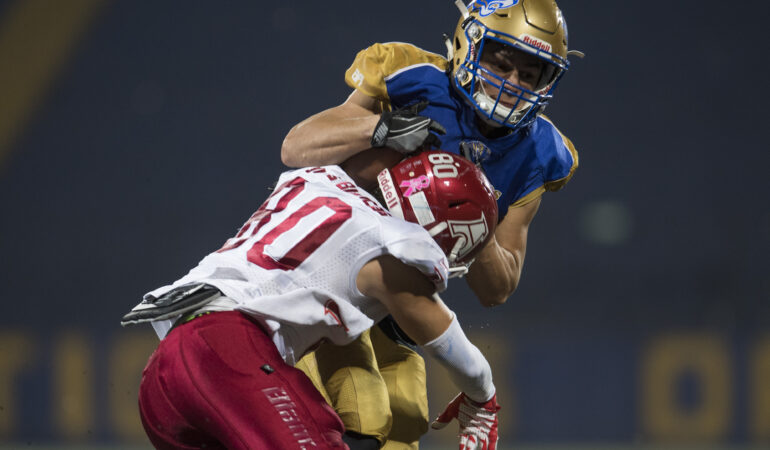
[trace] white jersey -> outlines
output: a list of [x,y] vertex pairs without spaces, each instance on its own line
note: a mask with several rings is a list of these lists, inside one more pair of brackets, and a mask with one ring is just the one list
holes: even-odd
[[[182,279],[146,294],[157,297],[177,286],[194,282],[206,283],[216,287],[225,295],[205,307],[210,310],[241,310],[258,319],[268,330],[287,363],[293,364],[310,348],[325,338],[338,345],[347,344],[388,314],[383,304],[365,296],[357,289],[356,278],[362,266],[377,256],[389,254],[418,269],[434,282],[439,292],[446,288],[448,263],[442,250],[421,226],[392,217],[371,195],[356,186],[343,170],[335,165],[316,168],[306,168],[283,173],[274,192],[233,237],[219,250],[207,256]],[[152,323],[158,335],[163,339],[174,319]]]

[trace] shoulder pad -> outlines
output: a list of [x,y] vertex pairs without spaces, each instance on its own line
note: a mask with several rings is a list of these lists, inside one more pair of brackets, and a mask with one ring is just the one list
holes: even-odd
[[540,116],[552,126],[562,144],[562,148],[557,148],[554,162],[558,167],[554,172],[561,172],[560,178],[546,180],[544,187],[546,191],[556,191],[562,188],[572,177],[579,164],[579,160],[578,153],[572,141],[558,130],[550,119],[543,115]]
[[407,43],[392,42],[383,44],[377,43],[359,52],[350,68],[346,71],[345,78],[347,84],[351,87],[360,91],[369,96],[383,100],[389,100],[385,79],[403,70],[416,65],[434,65],[440,70],[445,71],[449,61],[437,54],[429,52]]

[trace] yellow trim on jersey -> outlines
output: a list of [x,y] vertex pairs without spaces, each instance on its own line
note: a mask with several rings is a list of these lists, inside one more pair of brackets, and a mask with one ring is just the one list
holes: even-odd
[[528,194],[518,199],[514,204],[510,205],[511,208],[523,206],[535,200],[541,196],[545,192],[546,188],[542,186],[540,186]]
[[360,91],[368,96],[389,102],[386,83],[387,78],[407,68],[418,65],[434,65],[438,70],[445,71],[448,65],[448,61],[440,55],[426,51],[409,43],[392,42],[383,44],[376,43],[358,53],[353,63],[345,74],[345,81],[351,87]]
[[570,179],[573,175],[575,170],[578,168],[579,162],[578,153],[574,145],[569,138],[566,137],[553,123],[549,118],[544,115],[541,115],[542,118],[551,124],[561,137],[565,145],[569,151],[573,159],[573,163],[567,176],[557,180],[546,182],[544,186],[545,190],[550,191],[556,191],[562,188]]

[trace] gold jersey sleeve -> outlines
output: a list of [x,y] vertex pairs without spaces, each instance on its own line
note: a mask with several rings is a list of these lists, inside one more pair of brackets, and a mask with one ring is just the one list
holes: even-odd
[[433,65],[442,70],[446,70],[448,63],[446,59],[440,55],[426,51],[411,44],[395,42],[391,43],[377,43],[359,52],[350,68],[345,72],[345,81],[351,87],[369,96],[389,103],[389,99],[386,82],[389,77],[411,66],[427,64]]

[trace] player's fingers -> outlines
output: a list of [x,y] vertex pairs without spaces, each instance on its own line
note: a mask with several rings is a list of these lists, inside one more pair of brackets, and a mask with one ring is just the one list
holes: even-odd
[[423,110],[428,106],[429,102],[427,100],[423,100],[419,102],[410,107],[409,110],[411,113],[416,114]]
[[[431,423],[431,428],[435,430],[440,430],[444,428],[448,425],[449,421],[440,421],[438,418]],[[451,422],[451,417],[450,420]]]
[[453,407],[454,405],[450,403],[443,413],[442,413],[431,423],[431,427],[438,430],[443,429],[446,425],[450,423],[453,418],[457,417],[457,409]]
[[434,421],[440,422],[445,424],[450,422],[453,418],[457,418],[460,410],[460,406],[462,399],[462,394],[459,394],[449,403],[445,409]]
[[431,427],[435,429],[443,429],[446,425],[450,423],[453,418],[457,417],[457,411],[452,408],[453,404],[450,404],[445,411],[441,414],[432,422]]
[[433,134],[429,133],[425,140],[423,144],[424,147],[429,148],[436,148],[436,149],[440,148],[442,143],[440,139],[436,136]]
[[461,433],[460,438],[460,449],[465,450],[473,450],[474,448],[471,441],[469,440],[467,435]]
[[438,122],[432,119],[428,126],[429,130],[441,135],[445,135],[446,133],[446,129]]

